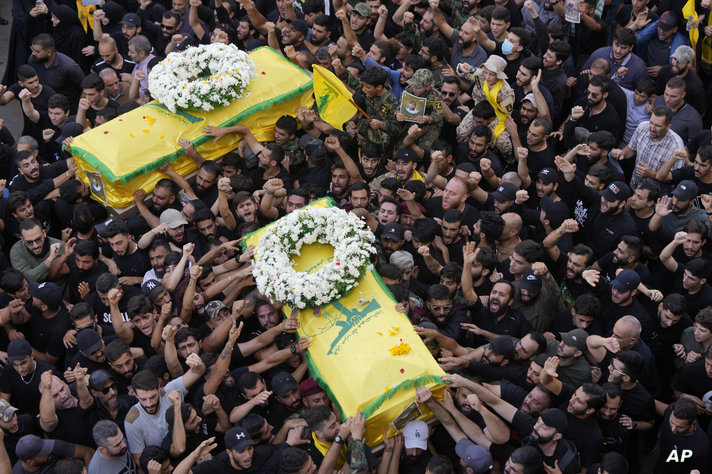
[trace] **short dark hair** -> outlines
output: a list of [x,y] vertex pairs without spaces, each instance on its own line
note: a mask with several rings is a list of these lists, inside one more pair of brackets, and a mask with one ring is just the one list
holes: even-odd
[[541,244],[532,240],[525,240],[518,243],[514,248],[514,252],[516,253],[526,260],[529,264],[542,260],[544,256],[543,248]]
[[439,284],[432,284],[428,290],[428,300],[448,300],[453,299],[449,289],[445,285]]
[[25,81],[32,78],[37,76],[37,72],[33,67],[28,64],[24,64],[19,66],[17,70],[17,77],[19,81]]
[[48,103],[47,105],[48,109],[53,108],[61,108],[64,112],[70,111],[71,107],[70,101],[65,95],[61,94],[54,94],[48,99]]
[[305,451],[299,448],[289,446],[283,450],[280,454],[279,462],[280,472],[287,474],[298,473],[303,468],[310,458],[309,454]]
[[385,263],[378,266],[377,270],[380,276],[392,280],[399,280],[402,276],[403,272],[399,267],[394,264],[390,263]]
[[70,318],[73,322],[84,318],[88,316],[95,317],[94,312],[89,304],[85,302],[79,302],[73,306],[69,314]]
[[256,373],[251,371],[247,371],[242,375],[238,378],[236,385],[239,390],[244,393],[246,389],[252,389],[256,387],[258,382],[263,379],[260,375]]
[[[612,133],[606,130],[600,130],[594,132],[589,135],[588,140],[589,143],[593,142],[597,144],[597,146],[603,150],[609,151],[615,148],[615,138]],[[602,77],[600,76],[593,76],[596,77]]]
[[680,294],[676,293],[671,293],[666,295],[662,301],[662,306],[664,310],[670,311],[673,315],[678,316],[683,316],[687,311],[687,305],[686,298]]
[[488,100],[484,99],[475,104],[472,110],[472,116],[474,117],[481,118],[486,120],[493,119],[496,115],[495,111],[493,107]]
[[626,46],[635,46],[636,42],[636,35],[634,31],[630,29],[626,28],[622,28],[615,32],[614,41],[621,45]]
[[322,424],[328,420],[332,413],[330,409],[325,406],[316,406],[308,409],[305,413],[304,417],[311,431],[321,430]]
[[586,266],[589,266],[592,262],[594,254],[593,250],[585,244],[577,244],[572,248],[570,252],[575,255],[582,256],[586,256]]
[[388,75],[385,70],[378,66],[371,66],[364,71],[361,76],[361,81],[374,87],[385,86],[388,79]]
[[19,270],[12,268],[10,268],[3,271],[0,280],[0,287],[4,292],[9,293],[14,293],[20,291],[23,287],[26,280],[23,274]]
[[80,240],[76,245],[74,252],[76,255],[83,256],[88,256],[95,260],[99,258],[99,249],[96,241],[92,240]]
[[15,213],[19,207],[25,204],[30,198],[24,191],[18,190],[10,193],[7,199],[7,208],[11,213]]
[[599,300],[595,296],[590,293],[583,293],[576,298],[575,302],[573,307],[576,313],[582,315],[595,318],[599,313],[601,306]]
[[589,80],[589,85],[600,88],[602,94],[608,93],[610,81],[606,76],[600,75],[595,75]]
[[131,354],[130,347],[122,341],[117,339],[105,346],[105,353],[109,362],[113,362],[117,360],[121,357],[126,354]]
[[606,401],[606,397],[605,393],[602,388],[598,385],[593,383],[585,382],[582,386],[584,392],[589,398],[587,402],[587,407],[597,410],[604,406]]
[[658,106],[653,109],[652,114],[658,117],[663,117],[666,125],[671,123],[672,118],[673,114],[672,110],[666,106]]
[[83,89],[93,89],[99,92],[103,91],[105,87],[105,84],[103,80],[98,74],[94,73],[90,73],[81,81],[80,86]]
[[609,474],[627,474],[629,471],[629,464],[627,458],[623,454],[613,451],[612,451],[605,454],[602,459],[600,465],[600,472],[605,472]]
[[635,86],[635,90],[644,93],[649,96],[654,94],[656,89],[656,84],[655,80],[647,76],[638,81]]
[[423,41],[423,46],[428,48],[429,55],[434,56],[440,61],[446,60],[448,55],[449,51],[447,44],[442,38],[425,38]]
[[44,51],[51,50],[55,50],[55,45],[54,40],[51,35],[46,33],[42,33],[32,38],[31,43],[33,45],[37,45]]
[[630,377],[632,381],[637,381],[645,372],[645,361],[642,355],[631,350],[626,350],[618,353],[615,357],[623,366],[622,373]]
[[486,241],[490,244],[494,244],[501,235],[504,230],[505,224],[503,219],[500,215],[493,211],[484,211],[480,213],[480,231],[484,236]]
[[484,125],[485,124],[476,125],[472,131],[470,136],[477,137],[484,137],[487,144],[491,142],[492,137],[492,133],[488,126]]
[[42,226],[39,220],[33,217],[33,218],[26,219],[21,222],[19,226],[19,230],[20,234],[24,231],[28,231],[33,229],[38,226],[42,230]]
[[292,116],[284,114],[276,120],[275,127],[279,128],[285,131],[289,134],[293,134],[297,132],[298,127],[297,120]]
[[709,274],[710,268],[709,264],[706,259],[702,257],[698,257],[688,262],[685,268],[687,270],[694,276],[702,279],[707,278]]
[[549,48],[550,51],[555,54],[557,61],[562,61],[562,63],[570,57],[572,53],[572,49],[570,44],[566,41],[558,40],[550,43]]
[[499,6],[496,6],[494,9],[490,20],[501,20],[505,22],[511,22],[511,14],[508,8]]
[[215,175],[216,176],[220,176],[222,170],[219,164],[214,161],[208,160],[206,160],[201,164],[200,169],[203,169],[211,174]]
[[415,221],[412,228],[412,236],[425,244],[429,244],[433,241],[440,231],[440,226],[433,218],[423,218]]
[[673,403],[672,408],[672,414],[677,418],[682,420],[686,420],[690,423],[696,421],[698,413],[698,409],[696,403],[692,400],[686,397],[681,397]]
[[148,463],[152,460],[156,461],[157,463],[162,464],[169,458],[169,452],[163,449],[162,447],[154,445],[145,446],[139,460],[139,464],[144,472],[148,472]]
[[509,29],[509,32],[518,37],[520,46],[524,47],[525,49],[531,40],[531,36],[528,31],[524,28],[520,27],[513,27]]
[[129,235],[129,230],[128,226],[124,221],[116,220],[112,220],[106,227],[106,228],[102,236],[108,239],[112,238],[120,234]]
[[119,288],[120,284],[117,276],[109,272],[105,272],[97,278],[96,285],[96,291],[100,293],[108,293],[109,290],[113,288]]
[[510,456],[510,458],[513,462],[522,466],[522,474],[534,474],[540,472],[542,460],[538,450],[532,446],[523,446],[516,449]]
[[133,376],[132,381],[132,386],[134,390],[151,390],[158,389],[159,385],[158,383],[158,379],[152,371],[148,370],[141,370]]
[[523,67],[529,71],[532,75],[536,75],[542,66],[542,60],[538,57],[534,56],[532,57],[526,58],[519,64]]

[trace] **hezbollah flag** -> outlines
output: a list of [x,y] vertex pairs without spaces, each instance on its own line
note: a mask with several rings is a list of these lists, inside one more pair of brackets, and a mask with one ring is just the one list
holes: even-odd
[[[695,9],[695,0],[688,0],[686,4],[682,7],[682,14],[686,21],[686,23],[691,22],[696,22],[699,16]],[[691,28],[688,32],[691,47],[696,51],[696,45],[699,38],[699,27],[694,27],[696,28]],[[694,69],[696,72],[697,56],[693,61]]]
[[352,102],[352,95],[345,86],[332,72],[318,65],[313,65],[313,85],[314,93],[320,116],[325,122],[338,129],[343,130],[343,124],[350,119],[356,114],[357,109]]
[[[298,335],[312,339],[306,357],[310,373],[339,408],[344,421],[360,411],[366,417],[366,443],[372,447],[380,443],[384,432],[389,438],[401,432],[408,422],[415,419],[427,420],[433,416],[427,407],[415,402],[415,388],[422,385],[431,388],[437,398],[442,398],[443,384],[441,377],[444,373],[428,350],[406,315],[395,310],[396,301],[377,273],[373,270],[364,275],[350,293],[321,307],[317,315],[311,308],[297,311],[299,323]],[[302,247],[298,255],[293,256],[293,268],[299,272],[314,273],[333,257],[334,248],[326,244],[314,243]],[[269,229],[268,225],[245,237],[243,244],[258,247],[260,238]],[[310,206],[331,207],[334,203],[328,197],[313,202]],[[292,309],[285,305],[282,310],[285,316],[292,315]]]

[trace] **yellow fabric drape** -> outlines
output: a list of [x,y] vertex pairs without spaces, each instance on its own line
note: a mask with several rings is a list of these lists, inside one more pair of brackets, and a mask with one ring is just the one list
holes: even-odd
[[76,0],[77,11],[80,22],[85,32],[88,32],[90,18],[93,23],[93,13],[96,9],[96,5],[85,6],[82,4],[82,0]]
[[494,108],[498,121],[498,123],[493,132],[493,143],[505,129],[505,125],[508,114],[500,105],[497,101],[497,98],[500,91],[504,84],[504,80],[500,80],[491,88],[486,80],[482,80],[482,90],[487,99]]
[[[331,445],[322,442],[317,438],[315,433],[312,433],[312,438],[317,449],[323,456],[325,456]],[[347,448],[345,444],[341,448],[336,464],[335,469],[340,470],[344,463],[346,458]]]
[[[695,9],[695,0],[688,0],[686,4],[682,7],[682,13],[686,23],[689,21],[696,22],[699,16]],[[696,44],[699,38],[699,29],[696,27],[689,30],[689,36],[690,44],[693,50],[696,50]],[[697,56],[694,60],[695,72],[697,69]]]

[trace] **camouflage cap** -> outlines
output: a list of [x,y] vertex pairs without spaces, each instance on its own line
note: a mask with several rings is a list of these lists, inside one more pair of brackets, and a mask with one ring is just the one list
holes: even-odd
[[353,11],[353,12],[357,13],[361,16],[367,18],[371,16],[372,12],[370,7],[367,3],[363,2],[359,2],[354,6]]
[[415,89],[418,89],[433,85],[433,77],[432,72],[428,69],[418,69],[411,78],[406,81],[408,85]]

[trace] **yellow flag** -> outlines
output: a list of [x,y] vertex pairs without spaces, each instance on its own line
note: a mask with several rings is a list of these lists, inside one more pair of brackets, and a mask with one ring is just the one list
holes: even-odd
[[356,114],[357,109],[351,102],[352,95],[345,86],[333,73],[326,69],[317,65],[313,65],[313,83],[314,93],[321,118],[326,122],[336,128],[343,130],[343,124],[350,119]]
[[[693,22],[697,21],[698,17],[695,7],[695,0],[688,0],[685,4],[682,9],[682,13],[685,19],[685,23],[689,22]],[[696,28],[692,28],[688,31],[691,47],[696,50],[696,44],[699,38],[699,31],[698,27],[694,27]],[[693,61],[693,65],[696,65],[696,57]],[[696,66],[694,69],[696,70]]]
[[89,21],[93,22],[93,13],[96,9],[96,5],[84,6],[82,0],[77,0],[76,4],[78,12],[78,17],[83,28],[85,32],[88,32]]

